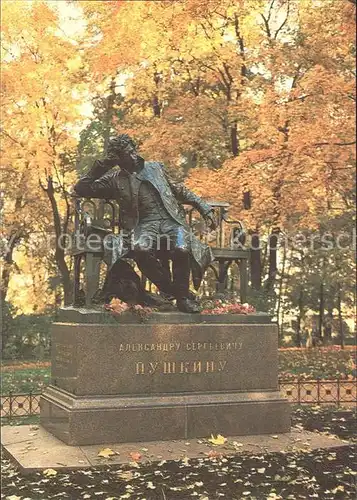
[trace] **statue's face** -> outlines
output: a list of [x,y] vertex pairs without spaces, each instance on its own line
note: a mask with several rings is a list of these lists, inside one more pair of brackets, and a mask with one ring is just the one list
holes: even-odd
[[118,161],[119,166],[128,170],[134,170],[138,157],[136,149],[132,145],[128,144],[123,148],[118,149],[109,146],[107,154],[108,159],[114,159]]

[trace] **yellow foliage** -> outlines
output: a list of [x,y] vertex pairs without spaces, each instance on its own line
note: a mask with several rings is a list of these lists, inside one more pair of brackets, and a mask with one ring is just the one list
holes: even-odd
[[[243,219],[247,227],[294,229],[317,226],[322,214],[328,214],[330,205],[345,206],[353,189],[353,167],[355,163],[354,56],[354,5],[336,0],[289,2],[275,2],[272,8],[263,0],[191,0],[183,2],[81,1],[75,6],[65,2],[14,2],[5,0],[2,4],[2,186],[7,200],[4,206],[6,239],[15,234],[28,241],[30,231],[52,232],[54,220],[49,198],[42,188],[52,178],[55,186],[54,199],[61,219],[66,217],[68,200],[66,193],[76,177],[75,160],[79,132],[86,127],[92,97],[109,104],[112,92],[110,81],[116,82],[115,93],[122,91],[119,82],[125,82],[122,102],[114,103],[112,122],[118,131],[131,133],[139,142],[142,153],[149,158],[164,161],[177,177],[186,178],[187,185],[206,198],[229,201],[232,205],[232,216]],[[64,30],[63,12],[75,11],[80,29],[70,37]],[[243,210],[242,196],[248,189],[252,194],[252,209]],[[105,122],[105,105],[98,119]]]

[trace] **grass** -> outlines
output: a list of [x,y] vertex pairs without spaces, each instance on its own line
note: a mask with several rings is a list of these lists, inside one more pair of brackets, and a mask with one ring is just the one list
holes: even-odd
[[40,415],[38,414],[36,415],[18,417],[14,417],[10,418],[6,417],[1,418],[1,426],[11,425],[12,426],[32,425],[36,425],[40,424]]
[[338,347],[332,346],[310,349],[300,349],[296,348],[279,350],[279,377],[282,379],[294,379],[298,378],[309,379],[335,379],[340,378],[344,379],[356,377],[356,355],[354,350],[342,350]]
[[32,364],[35,366],[27,367],[23,364],[10,366],[2,366],[1,389],[1,394],[18,393],[41,392],[45,386],[50,384],[50,365],[44,366],[42,362],[37,364]]

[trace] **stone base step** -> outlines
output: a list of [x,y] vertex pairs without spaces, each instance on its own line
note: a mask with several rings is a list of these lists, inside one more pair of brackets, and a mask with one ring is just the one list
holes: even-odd
[[80,445],[118,442],[116,443],[165,440],[173,440],[206,437],[212,434],[237,435],[271,434],[288,432],[290,428],[290,408],[287,400],[283,399],[277,391],[257,391],[243,392],[152,395],[139,397],[107,396],[76,396],[55,387],[48,387],[41,398],[41,425],[68,445]]

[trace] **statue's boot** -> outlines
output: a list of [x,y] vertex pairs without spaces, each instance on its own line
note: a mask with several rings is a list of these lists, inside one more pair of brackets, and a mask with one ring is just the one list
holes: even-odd
[[190,313],[199,313],[200,311],[200,307],[197,301],[191,299],[187,297],[183,298],[177,299],[176,303],[177,307],[181,312]]
[[171,311],[173,307],[171,301],[167,299],[161,295],[154,294],[143,290],[140,294],[138,303],[141,305],[158,309],[161,311]]
[[174,253],[173,262],[173,286],[176,299],[176,306],[181,312],[190,313],[200,313],[200,307],[194,294],[189,289],[190,265],[190,257],[187,251],[178,250]]

